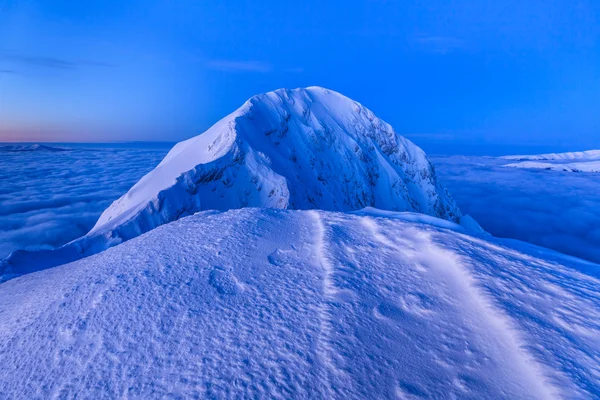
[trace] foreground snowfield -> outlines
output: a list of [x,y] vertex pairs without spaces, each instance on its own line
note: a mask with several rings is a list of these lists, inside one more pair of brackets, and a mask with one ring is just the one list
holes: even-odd
[[598,266],[529,245],[515,242],[520,251],[458,232],[461,228],[449,222],[417,214],[367,211],[348,214],[331,212],[260,209],[244,209],[225,212],[202,212],[166,225],[92,257],[0,283],[0,398],[134,398],[179,397],[352,398],[598,398],[600,394],[600,303]]

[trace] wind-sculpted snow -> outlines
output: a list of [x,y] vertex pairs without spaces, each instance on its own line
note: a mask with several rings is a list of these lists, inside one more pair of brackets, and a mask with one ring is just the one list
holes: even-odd
[[[86,234],[93,226],[103,211],[156,165],[168,152],[169,148],[126,148],[122,145],[100,146],[91,144],[72,146],[62,144],[49,146],[60,151],[32,150],[15,151],[15,147],[31,149],[34,145],[0,145],[0,259],[4,259],[13,251],[21,249],[29,250],[50,249],[59,247]],[[10,151],[2,150],[10,147]]]
[[221,120],[203,134],[176,145],[155,169],[145,176],[102,214],[93,229],[83,238],[51,252],[15,253],[0,265],[0,275],[5,279],[31,270],[53,266],[99,252],[164,224],[201,210],[225,210],[246,207],[337,210],[344,211],[360,209],[368,206],[386,210],[418,212],[457,222],[462,215],[448,192],[438,183],[434,168],[422,150],[395,132],[393,128],[360,104],[332,91],[315,87],[307,89],[280,90],[253,97],[235,112]]
[[380,398],[541,399],[550,398],[591,399],[600,397],[600,321],[599,266],[523,243],[492,241],[460,234],[458,225],[422,215],[365,210],[352,214],[345,213],[247,208],[225,212],[202,212],[165,225],[117,247],[73,263],[16,278],[0,285],[0,366],[0,398],[8,398]]

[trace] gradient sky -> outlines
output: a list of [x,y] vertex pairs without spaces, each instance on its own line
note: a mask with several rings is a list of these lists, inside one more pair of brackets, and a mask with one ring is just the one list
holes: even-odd
[[437,0],[301,1],[101,0],[91,1],[37,0],[0,0],[0,140],[27,141],[100,141],[155,140],[176,141],[198,134],[255,94],[283,87],[322,86],[338,91],[364,104],[409,138],[421,145],[493,147],[532,146],[571,150],[600,148],[600,2],[596,0]]

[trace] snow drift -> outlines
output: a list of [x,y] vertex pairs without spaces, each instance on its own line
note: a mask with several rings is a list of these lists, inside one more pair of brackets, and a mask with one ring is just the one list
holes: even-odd
[[598,266],[524,243],[485,240],[458,233],[456,224],[424,215],[366,210],[356,213],[245,208],[226,212],[204,211],[160,227],[126,243],[77,262],[23,276],[0,285],[0,366],[0,398],[365,398],[538,399],[550,398],[595,399],[600,398],[600,304]]
[[225,210],[246,207],[337,210],[344,211],[373,207],[386,210],[419,212],[459,223],[461,213],[449,194],[438,182],[434,168],[422,150],[395,132],[393,128],[360,104],[338,93],[318,87],[305,89],[287,90],[283,89],[253,97],[237,110],[217,123],[201,135],[177,144],[154,170],[145,176],[102,214],[95,226],[87,235],[56,250],[30,253],[16,251],[0,265],[0,274],[6,279],[32,270],[53,266],[99,252],[164,224],[203,210]]

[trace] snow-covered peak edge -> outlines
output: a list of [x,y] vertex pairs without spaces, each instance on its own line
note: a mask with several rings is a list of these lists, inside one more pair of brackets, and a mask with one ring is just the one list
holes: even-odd
[[236,111],[222,119],[202,134],[177,144],[154,170],[145,176],[104,212],[92,230],[85,236],[49,253],[14,253],[0,265],[0,273],[35,270],[57,265],[96,253],[146,232],[158,226],[202,210],[223,210],[246,207],[337,210],[349,211],[370,207],[386,210],[417,212],[460,223],[461,213],[449,194],[438,182],[434,168],[421,149],[395,132],[393,128],[359,103],[331,90],[318,87],[304,89],[281,89],[252,97]]
[[591,161],[600,160],[600,150],[589,150],[585,151],[577,152],[553,153],[534,155],[514,155],[499,157],[502,159],[520,161],[568,161],[572,160]]

